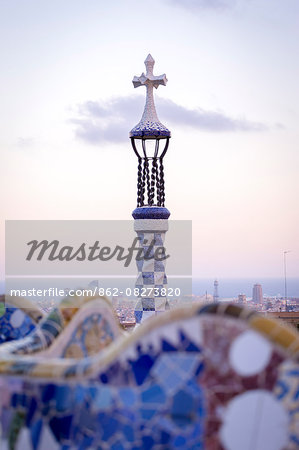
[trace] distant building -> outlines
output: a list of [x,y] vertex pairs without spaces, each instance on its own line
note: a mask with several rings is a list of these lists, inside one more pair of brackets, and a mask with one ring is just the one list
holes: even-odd
[[269,317],[274,318],[281,320],[286,323],[293,326],[299,331],[299,312],[271,312],[267,313],[268,318]]
[[218,302],[219,300],[218,285],[219,287],[219,284],[217,278],[214,282],[214,287],[213,300],[214,302]]
[[242,305],[246,305],[247,301],[246,303],[246,295],[244,294],[239,294],[238,297],[238,304]]
[[254,303],[261,304],[263,303],[263,299],[262,286],[259,284],[255,284],[253,287],[253,291],[252,300]]

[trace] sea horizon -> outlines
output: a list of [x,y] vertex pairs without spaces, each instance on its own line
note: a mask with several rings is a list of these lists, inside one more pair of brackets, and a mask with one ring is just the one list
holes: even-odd
[[[240,278],[217,278],[218,282],[218,290],[219,298],[235,298],[240,294],[244,294],[248,297],[252,297],[253,284],[261,284],[263,293],[263,295],[271,297],[275,296],[280,297],[284,297],[285,293],[285,281],[283,277],[249,277],[247,278],[244,277]],[[209,294],[213,294],[214,290],[214,284],[215,278],[193,278],[192,286],[193,286],[193,295],[203,295],[207,292]],[[287,297],[299,298],[299,277],[291,277],[287,279]]]

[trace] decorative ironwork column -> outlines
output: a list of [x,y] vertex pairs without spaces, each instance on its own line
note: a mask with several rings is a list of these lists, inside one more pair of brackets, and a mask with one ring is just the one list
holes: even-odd
[[134,227],[140,241],[140,245],[143,250],[143,258],[137,261],[138,274],[136,286],[140,294],[135,308],[135,322],[139,323],[145,319],[169,308],[167,297],[167,278],[165,272],[166,255],[163,256],[159,249],[164,248],[165,233],[168,229],[168,220],[170,213],[165,206],[165,189],[163,160],[168,148],[171,135],[170,131],[159,121],[154,102],[153,87],[158,88],[159,85],[166,85],[167,79],[165,74],[158,76],[153,75],[154,60],[149,53],[145,61],[146,74],[142,73],[140,77],[134,77],[133,82],[134,87],[146,86],[146,101],[144,110],[141,120],[130,132],[130,137],[133,149],[138,159],[137,207],[132,214],[135,220]]

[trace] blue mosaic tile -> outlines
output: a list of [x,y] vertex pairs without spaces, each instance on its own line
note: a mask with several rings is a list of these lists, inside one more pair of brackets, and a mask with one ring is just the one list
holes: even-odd
[[[21,310],[17,308],[6,306],[4,314],[0,316],[0,344],[6,342],[22,338],[30,334],[34,330],[36,326],[33,320]],[[23,317],[21,324],[14,324],[14,316],[16,313]]]
[[[133,211],[132,215],[134,219],[168,219],[170,215],[170,213],[168,209],[163,207],[157,207],[154,206],[150,207],[141,207],[137,208]],[[144,238],[144,234],[142,237]]]
[[[143,267],[144,261],[143,259],[137,260],[139,259],[136,259],[136,263],[138,272],[141,272]],[[139,285],[135,285],[135,287],[140,289],[144,286],[140,285],[138,286]]]
[[48,384],[42,390],[41,399],[43,403],[47,403],[53,399],[55,399],[55,395],[56,387],[54,384]]
[[173,443],[174,447],[178,448],[181,447],[186,448],[186,443],[187,445],[186,438],[182,436],[178,436],[174,439]]
[[133,406],[136,402],[137,398],[136,393],[132,388],[121,388],[119,392],[119,396],[121,400],[124,405],[125,406],[129,407]]
[[291,442],[298,446],[299,449],[299,438],[295,435],[291,434],[290,436],[290,440],[293,441]]
[[96,416],[92,416],[85,411],[87,410],[82,410],[80,411],[79,420],[80,430],[84,432],[89,434],[94,433],[97,431],[98,427],[98,421]]
[[177,348],[172,344],[163,339],[162,342],[162,349],[164,352],[168,352],[177,351]]
[[155,311],[155,300],[152,298],[142,298],[142,303],[143,311]]
[[143,447],[142,448],[146,450],[148,450],[152,449],[155,443],[152,437],[150,436],[143,436],[142,439],[142,443]]
[[[114,418],[106,415],[101,423],[101,424],[103,428],[103,432],[102,439],[105,441],[109,440],[110,437],[114,435],[116,428],[117,430],[118,423]],[[101,415],[100,417],[102,418],[103,416]]]
[[124,425],[122,429],[122,431],[127,442],[134,442],[135,438],[135,435],[133,427],[128,425]]
[[73,418],[73,415],[67,415],[69,416],[59,417],[54,417],[49,420],[49,424],[52,431],[57,440],[69,439],[70,437],[71,426]]
[[130,361],[131,366],[136,380],[137,385],[141,385],[149,374],[150,371],[155,362],[155,358],[154,358],[149,355],[142,355],[135,361]]
[[111,450],[125,450],[125,448],[121,442],[122,441],[118,441],[111,446]]
[[78,385],[75,388],[74,396],[75,402],[75,403],[79,404],[82,403],[83,400],[85,396],[85,392],[82,386]]
[[69,409],[71,400],[72,392],[71,388],[65,385],[61,386],[57,385],[55,389],[56,408],[58,412],[63,412]]
[[[79,446],[78,450],[83,450],[87,449],[91,447],[93,442],[93,438],[90,436],[84,436],[83,441],[82,439],[82,444]],[[71,450],[71,446],[70,449]]]
[[141,408],[140,411],[141,416],[144,420],[148,420],[152,419],[155,414],[156,414],[156,410],[154,409],[147,409]]
[[144,285],[153,285],[154,283],[154,274],[151,272],[142,272],[142,276]]
[[27,427],[33,420],[34,415],[37,410],[37,408],[38,404],[36,399],[34,398],[32,398],[31,401],[29,401],[27,409],[26,422]]
[[182,390],[181,390],[175,394],[173,398],[173,402],[171,410],[171,416],[173,421],[179,426],[185,426],[193,420],[191,413],[193,412],[194,406],[194,402],[192,396]]
[[161,387],[162,386],[157,385],[153,385],[143,392],[141,397],[143,402],[146,403],[164,403],[166,399],[166,397],[165,393]]
[[96,408],[106,409],[110,407],[112,403],[112,398],[110,389],[108,388],[103,387],[99,392],[98,388],[93,398],[93,402]]
[[42,429],[43,423],[41,419],[39,419],[39,420],[32,424],[31,424],[30,428],[30,432],[32,445],[33,450],[37,450],[38,449],[39,441]]

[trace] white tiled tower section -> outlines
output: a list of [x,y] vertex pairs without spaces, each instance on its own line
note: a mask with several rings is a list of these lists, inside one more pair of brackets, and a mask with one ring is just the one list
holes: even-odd
[[[164,247],[165,234],[168,229],[168,219],[137,219],[134,223],[134,228],[140,240],[140,245],[143,250],[142,254],[143,258],[137,262],[138,276],[137,275],[136,287],[140,294],[135,309],[135,316],[137,324],[143,321],[147,318],[169,309],[169,304],[167,298],[167,279],[165,269],[167,259],[161,260],[161,252],[158,250]],[[166,249],[165,254],[167,255]]]

